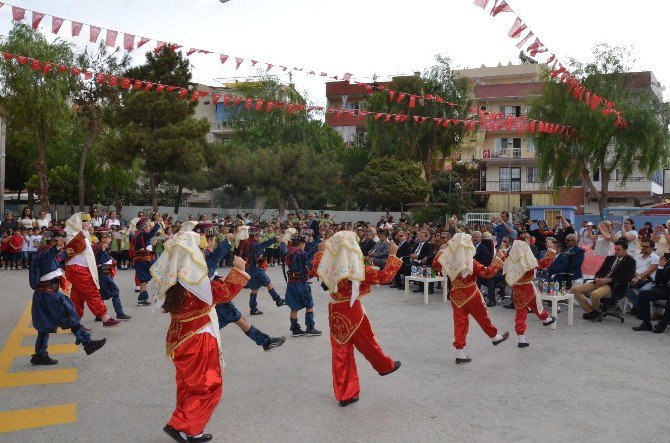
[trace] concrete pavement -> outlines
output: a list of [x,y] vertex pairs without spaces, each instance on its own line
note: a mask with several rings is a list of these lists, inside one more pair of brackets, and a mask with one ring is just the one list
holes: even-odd
[[[357,359],[362,388],[360,402],[346,408],[339,408],[332,392],[326,294],[315,283],[316,327],[324,331],[323,337],[289,337],[288,307],[276,308],[265,290],[260,291],[259,302],[264,316],[248,317],[248,289],[234,301],[256,327],[272,335],[287,335],[285,346],[266,353],[232,324],[222,331],[226,368],[223,397],[205,432],[213,433],[217,442],[388,441],[634,441],[665,440],[670,430],[667,414],[670,333],[655,334],[630,331],[638,321],[628,315],[624,324],[613,318],[598,324],[581,320],[581,309],[575,309],[575,326],[566,326],[566,312],[559,314],[559,328],[554,332],[530,316],[527,337],[532,346],[518,350],[514,335],[514,311],[496,307],[490,309],[494,323],[502,331],[511,331],[511,339],[495,349],[476,323],[471,322],[467,351],[474,361],[467,365],[454,365],[452,307],[436,293],[426,307],[422,294],[415,294],[406,302],[401,291],[384,287],[376,288],[363,300],[377,337],[385,352],[403,363],[399,372],[380,378],[359,353]],[[106,347],[89,357],[80,349],[54,356],[60,363],[47,369],[74,369],[75,381],[0,388],[0,428],[18,428],[50,418],[32,408],[69,404],[72,410],[51,412],[51,421],[66,423],[0,433],[0,442],[74,441],[79,442],[170,442],[161,430],[174,408],[175,390],[173,365],[164,355],[168,315],[136,305],[132,271],[120,271],[117,278],[126,312],[134,317],[116,328],[105,329],[87,312],[83,322],[94,329],[94,337],[108,337]],[[25,336],[19,322],[31,298],[26,271],[0,271],[0,348],[18,339],[23,348],[33,346],[35,336]],[[44,367],[31,367],[28,355],[11,358],[10,373],[44,371]],[[281,295],[285,287],[279,267],[268,270]],[[50,344],[74,343],[71,334],[52,335]],[[10,356],[6,348],[0,359]],[[0,373],[0,382],[9,377]]]

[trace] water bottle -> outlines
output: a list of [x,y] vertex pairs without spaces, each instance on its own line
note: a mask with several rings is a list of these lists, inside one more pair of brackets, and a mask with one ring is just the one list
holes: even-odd
[[424,278],[427,276],[426,270],[427,272],[427,270],[425,266],[422,266],[421,269],[421,277]]
[[560,284],[559,282],[555,282],[553,286],[554,291],[554,295],[558,296],[560,293]]
[[428,278],[432,278],[433,277],[432,272],[432,271],[431,267],[427,267],[427,276]]
[[542,284],[542,294],[547,294],[548,292],[548,282],[546,281],[545,280]]
[[566,293],[566,282],[561,282],[561,286],[560,293],[561,295],[565,295]]
[[411,275],[412,277],[416,277],[417,275],[417,267],[413,265],[412,267],[411,265]]

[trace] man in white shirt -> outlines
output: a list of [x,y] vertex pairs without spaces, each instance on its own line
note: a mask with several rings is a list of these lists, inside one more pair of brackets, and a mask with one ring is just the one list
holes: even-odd
[[653,252],[655,244],[651,239],[646,239],[640,242],[640,253],[635,256],[636,268],[636,272],[634,277],[631,281],[630,289],[627,294],[627,298],[633,303],[632,313],[636,314],[638,303],[638,292],[633,291],[633,289],[651,289],[654,281],[655,275],[659,265],[659,256]]

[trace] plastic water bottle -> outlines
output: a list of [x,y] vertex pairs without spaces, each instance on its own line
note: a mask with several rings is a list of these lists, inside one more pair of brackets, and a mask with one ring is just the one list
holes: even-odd
[[412,277],[416,277],[417,275],[417,267],[413,265],[412,267],[411,265],[411,275]]
[[431,267],[427,267],[427,276],[428,278],[432,278],[433,277],[432,272],[432,271]]
[[542,294],[547,294],[548,292],[548,282],[546,281],[545,280],[542,284]]
[[566,293],[566,282],[561,282],[561,286],[560,293],[561,295],[565,295]]
[[560,284],[559,282],[555,282],[553,286],[554,294],[555,295],[557,296],[560,295]]

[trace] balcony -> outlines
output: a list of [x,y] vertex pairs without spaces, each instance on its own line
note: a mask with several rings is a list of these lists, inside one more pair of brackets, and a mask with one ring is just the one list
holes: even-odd
[[228,122],[220,121],[210,121],[210,132],[216,134],[230,134],[234,132],[234,128]]
[[[652,194],[662,194],[662,185],[648,177],[640,176],[638,177],[630,177],[625,183],[620,180],[612,179],[609,183],[609,191],[615,193],[627,193]],[[594,187],[600,192],[602,181],[593,181]]]
[[491,162],[502,163],[512,161],[512,163],[517,163],[520,161],[535,161],[536,157],[534,150],[530,151],[526,147],[518,148],[492,149],[479,147],[475,149],[475,159],[484,161],[485,162]]
[[479,193],[500,192],[547,192],[552,191],[552,187],[550,183],[538,183],[524,182],[514,179],[510,182],[509,180],[481,182],[479,191],[475,191]]

